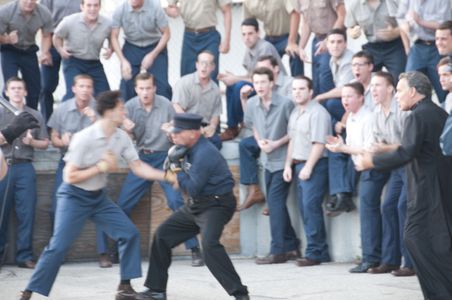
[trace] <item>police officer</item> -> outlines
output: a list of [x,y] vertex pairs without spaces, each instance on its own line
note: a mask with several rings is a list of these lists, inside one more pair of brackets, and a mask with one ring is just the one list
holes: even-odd
[[140,241],[139,232],[122,210],[108,198],[105,187],[107,183],[107,175],[116,169],[117,156],[124,158],[134,173],[139,176],[151,180],[163,180],[165,172],[151,168],[140,160],[131,140],[127,133],[118,128],[123,122],[125,118],[125,109],[119,91],[108,91],[98,95],[96,109],[100,117],[95,123],[74,135],[65,157],[64,180],[58,191],[58,204],[56,212],[53,236],[41,256],[27,288],[22,294],[21,300],[26,300],[31,298],[33,292],[48,296],[64,257],[72,243],[80,233],[86,220],[90,219],[113,239],[118,241],[120,256],[120,266],[121,280],[116,297],[117,300],[134,299],[136,294],[130,283],[130,279],[140,277],[141,273]]
[[202,119],[199,115],[188,113],[175,114],[171,136],[175,144],[184,146],[188,148],[185,165],[191,165],[178,174],[167,171],[165,175],[166,180],[178,186],[189,195],[189,202],[173,214],[158,228],[154,236],[150,256],[148,273],[145,284],[149,289],[139,294],[137,299],[166,299],[166,290],[168,278],[168,271],[171,261],[171,249],[189,238],[201,232],[204,258],[206,265],[225,290],[236,299],[249,299],[247,287],[242,284],[239,276],[235,270],[230,259],[219,241],[224,227],[232,218],[236,205],[236,201],[232,191],[234,184],[233,178],[225,160],[217,149],[202,134],[200,130]]

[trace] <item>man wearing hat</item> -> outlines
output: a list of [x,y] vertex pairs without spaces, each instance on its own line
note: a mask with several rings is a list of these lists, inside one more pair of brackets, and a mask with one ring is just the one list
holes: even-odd
[[229,295],[233,296],[237,299],[249,299],[247,288],[243,284],[223,246],[219,241],[224,227],[233,216],[236,206],[236,200],[232,192],[234,184],[233,178],[225,160],[217,149],[200,132],[202,117],[196,114],[188,113],[175,114],[171,131],[171,138],[176,145],[185,146],[187,150],[185,160],[183,171],[176,174],[169,170],[165,173],[165,179],[188,194],[188,202],[159,226],[154,235],[150,255],[148,272],[145,285],[148,289],[138,295],[136,299],[154,299],[161,300],[166,299],[166,290],[168,278],[168,271],[171,261],[171,249],[188,239],[200,233],[202,237],[202,247],[204,251],[204,260],[209,269]]

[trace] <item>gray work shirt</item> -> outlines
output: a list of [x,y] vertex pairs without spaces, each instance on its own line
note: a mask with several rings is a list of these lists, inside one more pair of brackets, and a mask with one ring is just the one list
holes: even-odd
[[186,27],[193,29],[200,29],[217,25],[217,15],[216,13],[217,9],[223,7],[227,5],[231,5],[232,1],[230,0],[168,0],[168,5],[174,5],[179,4],[180,13]]
[[259,38],[255,45],[252,49],[247,48],[242,64],[249,74],[251,74],[255,68],[258,58],[262,56],[271,55],[277,59],[280,69],[280,73],[287,74],[287,73],[283,65],[279,55],[275,47],[269,42]]
[[49,33],[53,32],[52,19],[50,12],[46,7],[38,3],[29,18],[23,15],[19,5],[19,0],[5,4],[0,7],[0,34],[8,34],[13,31],[17,31],[18,37],[18,44],[10,45],[22,50],[25,50],[34,45],[35,45],[36,35],[37,31],[41,29],[45,33]]
[[168,27],[168,20],[163,10],[160,5],[156,5],[152,0],[145,0],[142,7],[137,10],[133,9],[128,1],[125,1],[121,4],[117,6],[112,18],[112,28],[122,28],[124,32],[124,38],[130,43],[139,47],[143,47],[155,44],[159,41],[162,35],[161,30]]
[[[247,103],[247,108],[245,116],[245,122],[247,126],[256,130],[261,139],[278,140],[287,135],[287,127],[290,115],[294,105],[290,99],[275,93],[272,94],[272,99],[268,112],[257,95],[249,99]],[[273,172],[283,170],[287,152],[287,143],[268,154],[262,152],[261,155],[262,161],[266,170]]]
[[[292,142],[292,151],[291,158],[298,160],[308,160],[314,143],[326,144],[326,137],[332,134],[331,117],[327,110],[315,100],[311,100],[302,111],[297,105],[293,110],[290,116],[288,126],[288,134]],[[328,155],[326,150],[324,150],[323,157],[327,157]]]
[[413,24],[410,27],[410,35],[413,41],[420,39],[428,41],[435,41],[435,30],[426,28],[416,23],[406,19],[406,16],[409,11],[413,11],[419,15],[421,19],[428,21],[435,21],[439,23],[452,19],[451,4],[451,0],[400,0],[397,12],[397,19],[403,19]]
[[[135,149],[132,141],[126,132],[121,129],[117,128],[110,138],[107,138],[98,121],[90,126],[75,134],[69,146],[68,151],[64,157],[64,162],[73,164],[80,169],[85,169],[96,165],[102,158],[105,152],[110,151],[114,153],[118,158],[121,157],[128,163],[139,159],[137,151]],[[94,191],[104,188],[107,184],[107,173],[100,173],[84,181],[72,185],[88,191]]]
[[[47,121],[47,126],[51,128],[55,131],[61,136],[66,133],[70,133],[73,134],[91,125],[92,124],[92,120],[77,109],[75,97],[70,99],[59,104],[52,114],[48,122]],[[95,111],[96,103],[93,98],[88,105]],[[61,155],[64,155],[68,148],[60,148]]]
[[290,98],[292,98],[292,86],[293,78],[290,76],[285,75],[280,73],[278,76],[274,86],[273,91],[280,95]]
[[71,54],[78,59],[91,60],[99,60],[100,52],[105,40],[110,37],[111,29],[111,21],[107,18],[101,15],[99,15],[96,25],[91,29],[85,22],[83,17],[83,13],[77,13],[72,15],[65,17],[57,27],[54,34],[58,37],[64,39],[64,44]]
[[353,51],[346,49],[343,55],[335,62],[332,56],[330,59],[330,63],[329,63],[335,85],[337,87],[341,87],[346,84],[350,82],[354,79],[351,63],[353,55]]
[[48,8],[52,15],[53,24],[54,30],[63,18],[69,15],[80,12],[80,1],[68,0],[41,0],[40,3],[41,4]]
[[386,116],[380,104],[374,108],[372,122],[371,128],[372,130],[372,135],[370,141],[372,143],[399,144],[401,143],[404,122],[410,111],[402,111],[400,110],[396,100],[394,98],[391,103],[390,111],[388,115]]
[[185,112],[194,113],[201,115],[204,122],[209,123],[213,116],[220,116],[222,112],[221,95],[218,85],[211,79],[206,87],[202,87],[197,72],[195,72],[184,76],[177,82],[174,88],[172,102],[180,105]]
[[161,130],[161,126],[163,123],[167,123],[171,121],[175,113],[174,109],[170,101],[164,97],[159,95],[155,95],[153,104],[151,110],[147,112],[137,96],[129,100],[125,105],[128,112],[128,118],[134,122],[135,126],[133,129],[133,134],[136,140],[138,149],[142,150],[144,149],[152,151],[167,151],[171,145],[165,133]]
[[[33,159],[34,149],[31,145],[25,145],[22,141],[23,137],[26,137],[27,131],[21,135],[21,136],[14,140],[13,145],[5,144],[1,145],[2,150],[5,158],[12,158],[32,160]],[[48,139],[47,128],[46,130],[45,122],[41,114],[37,111],[26,106],[25,105],[24,110],[32,115],[37,119],[39,124],[39,128],[32,129],[31,133],[34,139],[41,140]],[[4,109],[3,107],[0,107],[0,129],[6,128],[11,122],[15,116],[9,111]]]
[[336,11],[338,6],[344,4],[344,0],[299,0],[300,6],[300,10],[309,25],[312,32],[317,35],[326,35],[333,27],[338,17]]
[[368,41],[373,43],[383,41],[376,36],[378,30],[386,29],[389,27],[397,27],[398,25],[395,17],[391,16],[388,7],[387,0],[381,0],[377,8],[375,9],[370,6],[367,1],[359,0],[351,0],[345,1],[346,11],[345,26],[349,28],[359,25],[364,32]]

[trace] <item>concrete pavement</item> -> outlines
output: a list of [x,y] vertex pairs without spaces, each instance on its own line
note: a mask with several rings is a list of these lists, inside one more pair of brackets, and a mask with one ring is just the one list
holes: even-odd
[[[347,271],[353,264],[328,263],[318,266],[302,268],[295,266],[293,262],[275,265],[256,265],[252,259],[234,258],[233,262],[244,283],[249,287],[251,299],[267,300],[271,299],[284,300],[288,299],[315,300],[417,300],[423,299],[418,282],[417,277],[397,278],[388,274],[379,275],[365,274],[351,274]],[[94,262],[68,263],[62,266],[49,299],[35,294],[32,299],[73,300],[109,300],[114,299],[115,292],[119,279],[119,269],[117,265],[110,269],[101,269]],[[190,266],[190,260],[178,259],[173,262],[169,272],[168,295],[168,300],[221,300],[231,299],[217,282],[206,267],[194,268]],[[0,300],[11,300],[18,299],[18,294],[26,285],[32,274],[32,270],[21,269],[14,266],[4,266],[0,272]],[[143,289],[144,277],[132,281],[134,288],[139,291]],[[148,263],[143,261],[143,275],[146,274]]]

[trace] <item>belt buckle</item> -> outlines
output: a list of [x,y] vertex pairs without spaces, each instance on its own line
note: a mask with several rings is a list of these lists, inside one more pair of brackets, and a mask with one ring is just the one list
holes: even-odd
[[11,158],[6,158],[5,160],[7,165],[12,165],[13,163],[13,159]]

